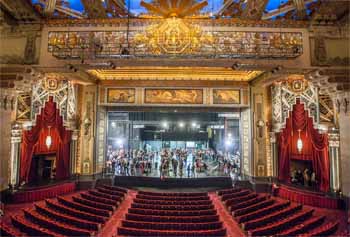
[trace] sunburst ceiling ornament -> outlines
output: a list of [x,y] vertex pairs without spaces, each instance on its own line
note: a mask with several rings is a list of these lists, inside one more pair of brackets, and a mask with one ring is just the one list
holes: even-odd
[[140,5],[147,9],[149,12],[155,14],[164,18],[175,17],[182,18],[194,15],[199,13],[200,10],[208,5],[208,1],[184,0],[155,0],[151,3],[148,3],[144,1],[141,1]]

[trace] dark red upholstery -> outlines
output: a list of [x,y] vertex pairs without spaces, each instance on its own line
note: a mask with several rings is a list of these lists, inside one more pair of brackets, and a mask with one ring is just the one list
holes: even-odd
[[80,193],[81,197],[91,201],[99,202],[99,203],[111,205],[115,206],[119,206],[118,205],[119,202],[117,200],[113,200],[105,198],[92,195],[87,192],[85,193]]
[[231,188],[229,189],[225,189],[217,191],[217,193],[220,197],[221,196],[225,194],[229,194],[238,192],[242,190],[241,188]]
[[214,230],[198,231],[180,231],[158,230],[152,230],[140,229],[125,227],[118,227],[118,235],[135,236],[142,236],[147,237],[145,236],[152,237],[156,236],[169,237],[215,237],[226,236],[226,229],[224,228]]
[[101,228],[101,224],[94,222],[83,220],[79,218],[65,214],[55,211],[44,205],[35,204],[35,208],[37,212],[41,214],[49,217],[58,221],[67,223],[83,229],[95,231],[99,230]]
[[13,194],[12,200],[14,203],[31,202],[42,200],[49,198],[55,197],[59,195],[61,195],[75,191],[76,187],[75,181],[70,183],[66,183],[53,186],[45,188],[38,189],[26,191],[21,191]]
[[50,200],[45,200],[47,206],[54,209],[60,212],[68,214],[72,216],[76,217],[93,222],[100,223],[105,223],[107,219],[104,217],[87,212],[75,209],[62,204],[56,201]]
[[[288,200],[284,200],[273,198],[269,195],[260,194],[256,197],[251,195],[255,193],[242,189],[238,191],[236,190],[230,192],[229,190],[217,191],[222,197],[226,197],[226,201],[222,201],[230,204],[226,206],[231,210],[233,216],[237,222],[241,223],[241,227],[248,232],[248,236],[295,236],[299,235],[312,236],[326,236],[334,234],[337,230],[338,224],[333,222],[329,223],[322,223],[326,220],[324,216],[314,216],[312,209],[305,208],[300,204],[296,203],[292,203]],[[247,196],[252,196],[250,199],[246,199]]]
[[214,222],[219,221],[219,216],[217,215],[197,216],[165,216],[145,215],[141,215],[137,214],[127,213],[126,216],[126,220],[130,220],[146,222],[164,222],[185,223],[193,223],[210,222]]
[[188,236],[192,237],[199,236],[226,236],[226,230],[221,222],[214,206],[207,193],[179,193],[165,193],[139,192],[130,207],[120,227],[118,227],[118,235],[135,236]]
[[74,201],[81,204],[93,207],[100,209],[109,210],[109,211],[113,211],[117,208],[113,205],[111,205],[98,202],[89,200],[81,197],[75,196],[72,197],[73,201]]
[[103,217],[108,217],[112,214],[111,213],[110,211],[97,208],[96,208],[82,204],[75,202],[67,198],[61,197],[57,197],[58,201],[64,205],[65,205],[72,208],[90,213],[92,213],[96,215],[105,216]]
[[70,226],[69,225],[58,222],[39,214],[33,210],[27,209],[23,209],[25,217],[31,220],[35,223],[38,223],[39,225],[49,229],[51,229],[58,232],[64,234],[62,235],[75,236],[91,236],[92,233],[88,231],[83,229]]

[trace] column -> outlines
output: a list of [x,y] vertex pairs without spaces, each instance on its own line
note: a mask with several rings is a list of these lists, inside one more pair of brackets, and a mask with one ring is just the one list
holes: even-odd
[[278,155],[276,137],[276,133],[274,132],[270,132],[270,138],[271,150],[272,168],[272,177],[277,179],[278,175]]
[[78,172],[76,170],[76,166],[77,148],[77,143],[79,135],[79,130],[73,130],[72,133],[70,148],[70,176],[74,175]]
[[19,184],[19,179],[20,159],[20,147],[22,139],[22,126],[17,123],[16,123],[12,126],[11,133],[11,149],[10,166],[9,185],[10,183],[12,187],[18,186]]
[[330,169],[330,187],[333,192],[339,192],[341,188],[340,181],[340,157],[339,153],[340,145],[340,138],[338,129],[332,128],[328,134],[329,138],[329,149]]

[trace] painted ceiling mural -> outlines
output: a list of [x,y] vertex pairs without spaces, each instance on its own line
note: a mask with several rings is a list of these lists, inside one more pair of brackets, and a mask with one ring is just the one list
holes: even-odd
[[31,0],[36,10],[44,16],[56,18],[103,18],[126,17],[152,18],[161,16],[165,18],[176,12],[178,17],[204,17],[241,18],[255,20],[272,20],[281,18],[302,20],[309,19],[316,11],[319,8],[320,0],[173,0],[171,1],[165,0],[69,0]]

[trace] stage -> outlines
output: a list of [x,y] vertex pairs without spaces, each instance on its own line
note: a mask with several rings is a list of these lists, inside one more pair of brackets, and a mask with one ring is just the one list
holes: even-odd
[[223,189],[232,187],[232,181],[230,177],[214,177],[192,178],[168,178],[162,179],[154,177],[134,176],[114,176],[114,185],[128,188],[135,187],[153,187],[166,189],[177,188],[212,188]]

